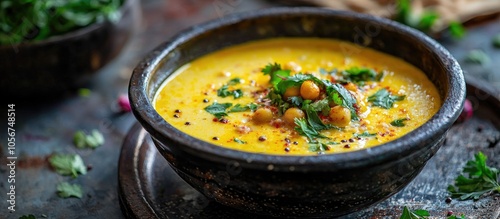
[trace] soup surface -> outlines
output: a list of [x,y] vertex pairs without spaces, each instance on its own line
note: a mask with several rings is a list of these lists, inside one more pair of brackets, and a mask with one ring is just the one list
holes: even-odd
[[180,68],[163,83],[154,100],[155,109],[169,124],[194,137],[220,146],[249,152],[284,155],[307,155],[348,152],[378,145],[398,138],[420,126],[432,117],[442,104],[437,90],[422,71],[398,58],[346,42],[328,39],[306,38],[278,38],[251,42],[226,48],[201,57]]

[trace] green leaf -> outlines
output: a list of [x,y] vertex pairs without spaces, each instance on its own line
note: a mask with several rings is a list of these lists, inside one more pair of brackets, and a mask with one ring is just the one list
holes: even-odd
[[359,134],[357,133],[353,134],[354,139],[355,138],[360,137],[372,137],[376,136],[377,133],[370,133],[367,131],[362,132],[364,133]]
[[270,82],[273,86],[275,90],[279,90],[277,87],[278,84],[285,78],[289,76],[290,76],[290,70],[285,70],[281,69],[281,65],[277,63],[273,63],[275,64],[269,64],[265,66],[262,70],[262,71],[264,74],[265,75],[270,75],[271,77]]
[[427,11],[423,13],[417,25],[417,29],[421,30],[425,32],[430,31],[432,27],[435,23],[439,17],[440,16],[436,13],[432,11]]
[[86,144],[86,134],[82,131],[78,131],[74,133],[73,141],[74,143],[77,148],[85,148]]
[[341,85],[339,84],[334,84],[324,79],[323,83],[326,89],[327,97],[328,95],[329,100],[338,105],[340,105],[350,110],[351,112],[351,120],[355,121],[359,120],[357,113],[356,107],[357,101],[350,92]]
[[205,110],[206,111],[211,114],[218,118],[220,118],[228,115],[226,111],[226,110],[232,106],[232,103],[220,103],[214,102],[213,104],[208,106],[204,108]]
[[251,103],[244,106],[240,104],[237,104],[228,111],[230,113],[237,112],[254,111],[258,108],[258,105],[254,103]]
[[499,171],[495,168],[487,166],[486,163],[487,158],[482,152],[478,152],[475,156],[475,160],[468,161],[463,169],[463,174],[459,175],[455,180],[453,185],[448,185],[448,190],[453,197],[457,197],[462,200],[472,199],[477,200],[483,196],[490,193],[495,192],[500,192],[500,184],[498,180],[498,175]]
[[239,138],[234,138],[233,141],[240,144],[245,144],[248,142],[238,139]]
[[466,32],[466,31],[464,27],[461,23],[456,21],[451,21],[449,25],[449,29],[451,36],[457,39],[463,38],[465,36]]
[[217,95],[220,97],[225,97],[232,96],[232,91],[229,91],[228,86],[229,85],[223,85],[222,87],[217,90]]
[[490,57],[482,50],[474,49],[475,50],[471,50],[467,55],[465,61],[469,63],[478,64],[484,65],[490,63],[491,61]]
[[393,121],[390,123],[392,126],[399,127],[403,127],[405,126],[404,121],[406,121],[409,119],[407,118],[400,118],[402,119],[397,119]]
[[429,216],[430,216],[429,212],[425,210],[418,210],[412,211],[408,209],[405,205],[401,217],[400,215],[400,219],[425,219]]
[[308,123],[305,118],[299,118],[301,119],[295,118],[294,122],[296,125],[295,129],[300,135],[305,136],[308,138],[309,142],[316,142],[315,138],[329,138],[321,134],[316,130],[308,125]]
[[56,155],[52,155],[49,159],[49,162],[56,172],[62,175],[68,175],[74,177],[72,178],[76,178],[79,174],[84,175],[87,173],[87,169],[83,161],[79,155],[75,154],[66,154],[68,155],[60,154],[54,154]]
[[297,96],[292,96],[294,97],[289,97],[288,100],[290,102],[295,106],[300,107],[304,101],[302,98],[303,97]]
[[466,218],[464,214],[459,215],[461,216],[452,215],[447,218],[448,219],[465,219]]
[[383,73],[378,73],[374,70],[369,68],[353,67],[351,68],[346,70],[342,72],[343,77],[345,81],[350,82],[352,82],[358,84],[363,84],[364,82],[371,81],[378,81],[382,79]]
[[75,184],[71,184],[67,182],[63,182],[57,185],[57,195],[58,193],[59,197],[66,198],[72,197],[81,198],[82,196],[82,189],[80,185]]
[[233,94],[234,99],[237,99],[243,96],[243,91],[241,89],[237,89],[237,90],[232,91],[232,96]]
[[394,102],[404,100],[405,96],[399,96],[391,95],[389,91],[388,90],[384,88],[385,89],[381,89],[374,94],[368,97],[368,101],[373,103],[374,106],[383,107],[381,108],[389,109],[393,107]]
[[326,99],[323,101],[318,101],[313,104],[304,103],[303,107],[302,108],[306,113],[307,117],[307,121],[309,125],[309,127],[317,131],[326,130],[331,128],[331,126],[324,124],[320,118],[317,112],[318,111],[322,111],[325,105],[327,106],[329,111],[328,101]]
[[84,131],[80,130],[80,131],[75,132],[73,139],[74,145],[78,148],[84,148],[88,147],[94,149],[104,144],[104,136],[98,131],[99,130],[93,129],[89,135],[86,135]]
[[32,214],[28,214],[30,215],[23,215],[20,217],[18,218],[21,219],[36,219],[36,217]]
[[227,84],[232,86],[233,85],[240,84],[241,83],[241,79],[239,78],[234,78],[232,79],[228,82],[229,83]]
[[495,35],[492,39],[492,45],[497,48],[500,48],[500,34]]
[[273,91],[272,91],[268,93],[267,98],[271,100],[271,104],[272,104],[277,107],[280,115],[283,115],[286,110],[291,107],[289,103],[283,100],[281,95]]
[[90,96],[91,92],[91,90],[87,88],[80,88],[78,91],[79,96],[83,97],[87,97]]

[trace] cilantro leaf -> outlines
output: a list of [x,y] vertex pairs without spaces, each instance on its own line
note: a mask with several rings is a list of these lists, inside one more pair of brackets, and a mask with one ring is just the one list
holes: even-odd
[[241,79],[239,78],[235,78],[231,79],[228,83],[228,85],[233,85],[240,84],[241,83]]
[[230,113],[237,112],[254,111],[258,108],[258,105],[254,103],[251,103],[244,106],[240,104],[237,104],[228,111]]
[[295,129],[300,135],[305,136],[307,137],[310,142],[316,142],[315,138],[329,138],[321,134],[316,130],[308,125],[308,123],[305,118],[299,118],[301,119],[295,118],[294,122],[296,125]]
[[232,106],[232,103],[220,103],[214,102],[213,104],[208,106],[204,108],[208,113],[212,114],[216,117],[220,119],[221,117],[226,116],[228,115],[226,111],[226,110]]
[[235,100],[243,96],[243,91],[240,89],[233,90],[229,90],[229,88],[227,84],[225,85],[224,85],[220,88],[217,91],[217,95],[220,97],[224,97],[233,96]]
[[[305,102],[302,108],[306,113],[307,117],[307,121],[310,127],[315,130],[318,131],[329,129],[331,126],[324,124],[320,118],[315,108],[319,108],[318,112],[322,110],[323,104],[319,104],[313,105],[314,104],[309,104]],[[324,103],[324,101],[317,101],[320,103]],[[327,100],[326,99],[326,104],[328,104]],[[329,105],[328,108],[329,110]]]
[[425,210],[418,210],[412,211],[410,210],[405,206],[403,210],[402,214],[400,217],[400,219],[425,219],[429,216],[430,216],[429,212]]
[[294,105],[300,107],[304,101],[302,97],[298,96],[292,96],[294,97],[289,97],[288,100],[290,102]]
[[99,130],[93,129],[89,135],[86,135],[84,131],[80,130],[80,131],[75,132],[73,139],[74,145],[78,148],[83,148],[88,147],[94,149],[100,146],[104,143],[104,136],[98,131]]
[[461,216],[452,215],[447,218],[448,219],[465,219],[465,215],[463,214],[459,215]]
[[233,141],[240,144],[245,144],[248,142],[238,139],[239,138],[234,138]]
[[470,199],[478,200],[482,196],[496,191],[496,192],[500,193],[500,183],[498,179],[499,170],[495,168],[486,166],[486,162],[487,158],[482,152],[478,152],[475,156],[475,160],[469,160],[466,165],[463,169],[464,174],[460,175],[454,180],[454,185],[448,185],[448,191],[451,193],[452,197],[457,197],[461,200],[465,200]]
[[407,118],[400,118],[402,119],[397,119],[393,121],[390,123],[392,126],[399,127],[403,127],[405,126],[404,121],[406,121],[409,119]]
[[265,66],[262,70],[262,71],[264,74],[265,75],[270,75],[271,77],[270,82],[273,86],[275,90],[279,90],[277,87],[278,83],[279,83],[285,78],[289,76],[290,76],[290,70],[284,70],[282,69],[280,64],[276,63],[272,64],[269,64]]
[[281,95],[275,92],[271,91],[270,93],[269,91],[267,98],[269,98],[271,100],[271,104],[272,104],[278,107],[279,114],[282,115],[287,109],[291,107],[289,103],[283,100]]
[[368,68],[352,67],[352,68],[342,71],[342,73],[344,80],[358,84],[362,84],[367,81],[380,81],[383,76],[383,73],[377,73],[375,70]]
[[359,120],[357,113],[356,107],[357,101],[350,92],[341,85],[339,84],[334,84],[324,79],[323,83],[325,86],[326,90],[329,100],[338,105],[340,105],[350,110],[351,112],[351,116],[352,120],[356,121]]
[[436,12],[430,11],[427,11],[423,12],[417,25],[416,26],[417,29],[425,31],[429,31],[435,23],[439,17],[439,16]]
[[353,134],[354,139],[355,138],[360,137],[372,137],[376,136],[376,133],[370,133],[367,131],[362,132],[364,133],[359,134],[357,133]]
[[328,151],[330,149],[328,145],[324,143],[320,142],[313,142],[309,143],[309,150],[313,152],[321,152]]
[[49,159],[49,162],[56,172],[62,175],[69,175],[73,177],[74,178],[76,178],[79,174],[84,175],[87,173],[87,169],[83,161],[79,155],[75,154],[70,154],[66,155],[60,154],[54,154],[56,155],[52,155]]
[[288,88],[293,87],[299,87],[303,84],[302,83],[309,80],[312,81],[317,84],[323,84],[321,80],[313,75],[311,74],[304,74],[300,73],[285,78],[278,83],[276,89],[275,87],[277,93],[283,94]]
[[500,34],[498,34],[493,37],[492,42],[493,46],[497,48],[500,48]]
[[387,89],[383,88],[378,91],[374,94],[368,97],[368,101],[373,103],[374,106],[383,107],[381,108],[389,109],[393,107],[394,102],[404,100],[405,96],[401,96],[391,95],[389,91]]
[[467,55],[465,59],[466,62],[476,64],[485,65],[491,62],[491,60],[489,56],[482,50],[476,49],[472,50],[467,54]]
[[453,21],[449,23],[449,28],[448,28],[451,35],[453,37],[457,39],[459,39],[463,37],[466,33],[466,31],[464,27],[460,22],[456,21]]
[[58,193],[59,197],[66,198],[72,197],[81,198],[82,196],[82,189],[80,185],[75,184],[71,184],[67,182],[63,182],[57,185],[57,195]]
[[243,91],[241,89],[237,89],[237,90],[232,91],[232,96],[233,94],[234,99],[237,99],[243,96]]

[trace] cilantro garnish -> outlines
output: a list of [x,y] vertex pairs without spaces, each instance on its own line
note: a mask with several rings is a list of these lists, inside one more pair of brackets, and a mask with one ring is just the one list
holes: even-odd
[[213,104],[208,106],[204,108],[207,112],[214,115],[215,117],[220,118],[228,115],[226,111],[226,110],[232,106],[232,103],[220,103],[214,102]]
[[248,142],[238,139],[239,138],[234,138],[233,141],[240,144],[245,144]]
[[104,138],[102,134],[97,130],[93,129],[89,135],[85,134],[85,132],[81,130],[74,133],[73,141],[76,147],[80,148],[84,148],[88,147],[94,149],[100,146],[104,143]]
[[401,216],[400,219],[425,219],[430,216],[429,212],[425,210],[420,210],[422,209],[412,211],[410,210],[405,206],[404,208]]
[[294,121],[296,125],[295,130],[301,135],[306,136],[311,143],[316,142],[316,138],[329,138],[319,133],[318,130],[317,130],[310,126],[306,120],[307,119],[301,118],[299,119],[297,118],[296,117]]
[[244,106],[240,104],[237,104],[228,111],[229,113],[238,112],[253,111],[257,110],[258,106],[258,105],[254,103],[251,103]]
[[500,48],[500,34],[498,34],[493,37],[492,42],[493,46],[497,48]]
[[364,133],[359,134],[357,133],[353,134],[354,139],[355,138],[360,137],[372,137],[376,136],[376,133],[370,133],[367,131],[362,132]]
[[329,100],[338,105],[340,105],[350,110],[351,112],[351,116],[352,120],[356,121],[359,120],[356,109],[357,100],[352,96],[350,92],[341,85],[339,84],[334,84],[328,81],[324,80],[323,83],[325,85]]
[[[307,117],[307,122],[309,126],[310,127],[315,130],[318,131],[330,129],[332,127],[329,125],[327,125],[322,122],[317,112],[318,111],[322,111],[325,103],[329,110],[328,102],[322,101],[315,102],[315,104],[310,104],[305,101],[302,108],[306,113]],[[319,110],[315,109],[319,108]]]
[[243,93],[241,89],[231,90],[228,89],[228,85],[224,85],[219,89],[217,91],[217,95],[220,97],[224,97],[233,96],[235,100],[243,96]]
[[228,85],[233,85],[240,84],[241,83],[241,79],[239,78],[235,78],[231,79],[228,83]]
[[402,119],[397,119],[393,121],[390,123],[392,126],[399,127],[404,127],[405,125],[404,121],[406,121],[409,119],[407,118],[400,118]]
[[265,75],[269,75],[271,76],[270,83],[273,85],[274,89],[278,90],[277,85],[285,78],[289,76],[290,76],[290,70],[285,70],[281,69],[281,65],[277,63],[273,63],[275,64],[269,64],[265,66],[262,70],[262,71],[264,74]]
[[72,197],[81,198],[82,196],[82,189],[80,185],[75,184],[71,184],[67,182],[63,182],[57,185],[57,195],[58,193],[59,197],[66,198]]
[[60,154],[55,154],[57,155],[53,155],[49,158],[49,162],[56,172],[62,175],[69,175],[73,177],[74,178],[76,178],[79,174],[84,175],[87,173],[87,169],[83,161],[79,155],[75,154],[70,154],[66,155]]
[[373,103],[373,105],[381,107],[387,109],[389,109],[393,107],[394,102],[404,100],[405,96],[403,95],[401,96],[391,95],[391,93],[385,88],[378,91],[374,94],[368,97],[368,101]]
[[352,68],[342,71],[342,73],[344,80],[348,82],[352,82],[358,84],[364,84],[364,82],[369,81],[380,81],[383,76],[383,72],[377,73],[375,70],[368,68],[352,67]]
[[475,49],[473,50],[471,50],[467,55],[465,61],[471,63],[483,65],[487,64],[492,61],[491,60],[489,56],[483,50]]
[[465,200],[470,199],[478,200],[482,196],[494,192],[500,193],[500,182],[498,178],[499,170],[495,168],[486,166],[486,162],[487,158],[482,152],[478,152],[475,156],[475,160],[469,160],[466,165],[463,169],[464,174],[460,175],[454,180],[454,185],[448,185],[448,191],[451,193],[452,197],[457,197],[461,200]]

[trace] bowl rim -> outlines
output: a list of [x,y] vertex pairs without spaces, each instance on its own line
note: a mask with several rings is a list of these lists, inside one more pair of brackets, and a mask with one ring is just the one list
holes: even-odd
[[[306,170],[327,171],[325,167],[336,169],[363,168],[373,165],[396,161],[400,158],[419,151],[426,146],[421,144],[429,141],[430,137],[435,138],[430,141],[444,139],[444,135],[455,121],[462,110],[465,97],[465,83],[463,73],[457,61],[445,48],[436,41],[423,33],[414,29],[391,20],[370,15],[353,12],[311,7],[275,7],[256,11],[233,14],[197,25],[180,32],[148,54],[137,66],[132,73],[129,86],[129,97],[133,112],[136,118],[155,140],[162,142],[166,141],[184,146],[177,148],[198,158],[221,163],[226,162],[236,162],[240,165],[250,168],[267,168],[271,170],[287,171],[291,165],[295,167],[292,171]],[[273,17],[281,15],[292,15],[296,16],[307,15],[317,15],[339,17],[375,22],[384,28],[390,28],[416,40],[436,54],[447,73],[448,79],[448,88],[445,92],[446,97],[442,101],[442,105],[436,114],[420,127],[395,140],[373,147],[349,152],[317,155],[278,155],[255,153],[235,150],[216,145],[190,136],[181,132],[170,125],[157,113],[148,97],[149,81],[164,58],[178,46],[210,30],[219,28],[246,20],[257,19],[264,17]]]
[[[88,34],[98,30],[111,23],[115,23],[106,19],[100,22],[96,22],[92,23],[87,26],[81,27],[63,34],[55,35],[45,39],[36,41],[31,41],[21,42],[14,44],[8,44],[0,45],[0,49],[9,49],[14,47],[18,49],[26,48],[36,46],[40,47],[55,44],[59,42],[82,37]],[[135,3],[133,2],[138,0],[124,0],[124,1],[118,10],[121,14],[119,20],[115,21],[118,22],[122,19],[122,17],[126,10],[129,10]]]

